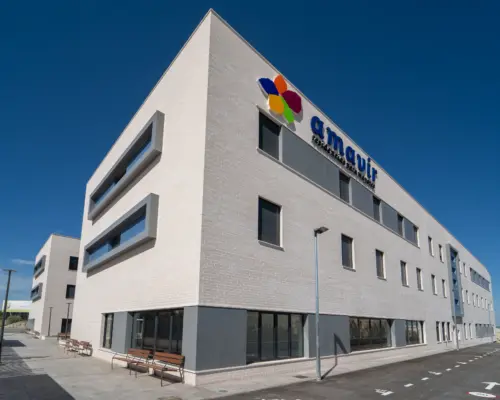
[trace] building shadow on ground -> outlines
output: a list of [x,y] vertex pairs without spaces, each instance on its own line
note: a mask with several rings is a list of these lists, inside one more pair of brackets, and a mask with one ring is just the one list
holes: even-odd
[[18,340],[4,340],[3,342],[3,346],[8,347],[26,347],[25,344]]

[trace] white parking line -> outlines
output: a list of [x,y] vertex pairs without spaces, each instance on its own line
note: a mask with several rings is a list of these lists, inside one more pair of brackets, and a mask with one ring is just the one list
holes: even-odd
[[457,362],[457,364],[465,365],[468,363],[466,362]]
[[451,371],[451,368],[447,368],[449,369],[446,369],[446,371]]
[[425,381],[429,379],[428,377],[425,377],[420,380]]
[[405,384],[404,387],[408,387],[406,388],[413,386],[413,384],[411,383],[407,384]]
[[442,374],[439,372],[428,371],[430,374],[438,376]]
[[455,365],[455,369],[456,368],[460,367],[460,365]]

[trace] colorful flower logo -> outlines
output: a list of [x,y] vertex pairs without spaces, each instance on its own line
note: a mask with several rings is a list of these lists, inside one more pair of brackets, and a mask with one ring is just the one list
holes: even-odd
[[295,121],[294,114],[299,114],[302,110],[301,97],[296,93],[288,89],[287,84],[282,75],[277,75],[274,79],[274,81],[268,78],[260,78],[258,81],[263,91],[267,94],[268,100],[268,106],[271,111],[284,117],[289,124]]

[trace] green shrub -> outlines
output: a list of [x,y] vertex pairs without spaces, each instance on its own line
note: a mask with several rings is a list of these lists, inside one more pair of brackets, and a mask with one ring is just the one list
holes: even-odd
[[14,324],[15,323],[19,322],[23,320],[20,316],[8,316],[6,320],[6,325]]

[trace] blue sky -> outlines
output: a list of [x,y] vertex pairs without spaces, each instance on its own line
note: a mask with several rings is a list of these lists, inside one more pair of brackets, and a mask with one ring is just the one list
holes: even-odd
[[[209,8],[213,8],[321,108],[440,221],[492,272],[497,300],[495,309],[500,310],[500,257],[496,251],[500,243],[498,159],[500,122],[500,1],[429,1],[409,2],[393,1],[269,2],[191,1],[187,2],[147,1],[28,2],[4,2],[0,14],[0,161],[2,192],[0,199],[0,266],[18,268],[13,284],[12,299],[27,298],[31,284],[32,261],[51,232],[79,237],[86,180]],[[5,279],[0,277],[0,297],[2,297]]]

